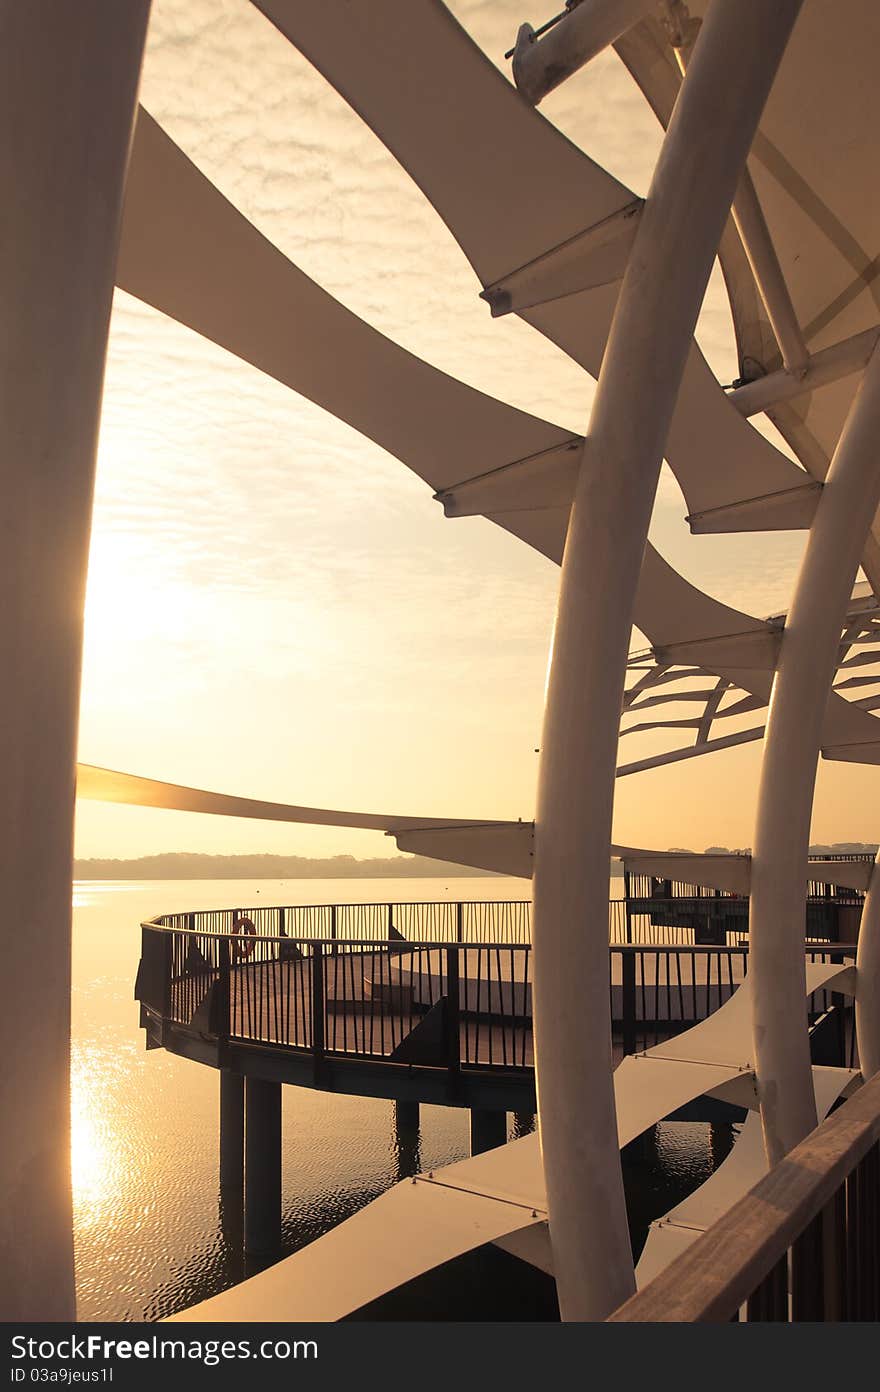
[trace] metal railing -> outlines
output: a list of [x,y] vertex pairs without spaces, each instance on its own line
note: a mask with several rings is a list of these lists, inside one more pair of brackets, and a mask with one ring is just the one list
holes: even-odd
[[[258,934],[327,941],[384,942],[398,934],[410,942],[529,943],[531,939],[531,901],[516,901],[410,902],[246,907],[164,915],[152,921],[157,925],[174,928],[197,927],[208,932],[229,933],[236,918],[246,917],[254,924]],[[611,911],[616,922],[620,911]]]
[[880,1318],[880,1078],[878,1074],[837,1110],[642,1291],[611,1315],[613,1322],[723,1322],[742,1319],[761,1322],[874,1321]]
[[[231,910],[165,915],[142,925],[142,955],[136,994],[153,1017],[203,1038],[310,1053],[316,1061],[331,1057],[459,1069],[526,1070],[533,1068],[531,947],[528,942],[403,940],[394,916],[399,906],[379,905],[370,923],[376,937],[342,938],[340,907],[332,920],[329,906],[307,922],[315,931],[335,921],[336,937],[266,933],[265,926],[288,928],[290,909]],[[610,1001],[612,1025],[624,1054],[642,1050],[705,1019],[729,999],[746,975],[748,946],[610,942]],[[454,932],[496,932],[484,917],[461,918],[455,905],[439,904],[437,910],[451,910]],[[806,946],[808,961],[836,961],[855,950],[834,943]],[[810,1017],[816,1020],[837,1002],[831,991],[817,991],[809,1001]],[[441,914],[414,919],[418,926],[444,926]],[[254,934],[231,931],[244,917],[253,924]]]
[[[385,942],[398,936],[412,943],[458,943],[488,945],[527,945],[531,943],[531,901],[415,902],[247,907],[168,914],[151,921],[157,926],[229,934],[237,917],[250,919],[258,935],[330,942]],[[608,939],[611,944],[678,945],[703,944],[736,947],[747,944],[749,899],[709,894],[697,895],[649,896],[608,900]],[[805,937],[808,941],[853,942],[857,932],[862,902],[857,896],[811,897],[806,906]]]

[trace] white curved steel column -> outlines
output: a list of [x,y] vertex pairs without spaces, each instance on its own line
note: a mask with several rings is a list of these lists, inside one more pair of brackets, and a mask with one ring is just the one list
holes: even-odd
[[0,989],[0,1193],[0,1317],[8,1321],[73,1319],[74,1303],[69,1141],[69,1041],[72,830],[83,608],[99,411],[121,205],[149,0],[0,0],[0,182],[5,194],[0,229],[0,433],[3,584],[0,633],[5,675],[0,690],[0,874],[4,914],[3,967]]
[[805,1012],[805,886],[812,804],[822,725],[835,668],[843,622],[865,541],[880,498],[880,353],[875,348],[838,443],[815,516],[784,629],[768,715],[760,781],[751,877],[750,950],[755,1058],[765,1146],[770,1164],[775,1163],[817,1125]]
[[611,1065],[607,900],[616,746],[634,601],[661,460],[687,353],[717,246],[768,91],[800,7],[799,1],[715,0],[706,17],[668,129],[623,282],[602,366],[568,529],[548,687],[539,781],[534,884],[534,989],[538,1088],[554,1261],[563,1319],[601,1320],[635,1289],[619,1160]]
[[857,978],[855,1004],[855,1017],[859,1062],[863,1077],[866,1081],[880,1070],[880,854],[878,854],[863,907],[858,942],[856,965]]

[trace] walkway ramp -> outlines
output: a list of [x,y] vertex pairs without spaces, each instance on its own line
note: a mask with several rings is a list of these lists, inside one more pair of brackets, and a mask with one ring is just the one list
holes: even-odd
[[[336,1321],[424,1272],[491,1241],[549,1271],[546,1194],[538,1137],[534,1134],[487,1152],[402,1182],[306,1248],[247,1281],[173,1317],[174,1321]],[[733,1080],[751,1074],[749,979],[706,1021],[642,1054],[625,1057],[614,1073],[619,1143],[622,1148],[655,1123],[701,1095],[728,1087]],[[826,988],[851,992],[854,973],[851,964],[807,963],[807,994]],[[679,1226],[668,1242],[681,1241]],[[824,1075],[846,1070],[818,1070]],[[714,1192],[721,1196],[725,1180]]]

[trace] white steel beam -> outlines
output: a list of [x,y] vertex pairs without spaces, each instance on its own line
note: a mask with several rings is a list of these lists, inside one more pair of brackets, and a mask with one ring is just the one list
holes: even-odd
[[[808,351],[764,214],[749,171],[745,165],[732,206],[733,219],[754,277],[756,285],[778,344],[785,369],[795,375],[802,373],[808,360]],[[675,48],[680,71],[685,72],[691,49],[690,35],[683,37],[684,41]],[[695,24],[691,32],[699,32]]]
[[458,483],[433,495],[441,503],[446,517],[455,518],[507,511],[517,511],[551,507],[569,507],[573,496],[583,445],[583,437],[573,437],[568,441]]
[[697,535],[730,533],[736,531],[754,531],[808,528],[811,524],[822,488],[821,481],[811,479],[801,485],[773,493],[740,500],[688,515],[686,519],[693,534]]
[[0,441],[4,579],[0,631],[5,676],[0,693],[0,876],[5,924],[0,1011],[0,1113],[3,1141],[0,1151],[0,1308],[6,1321],[68,1321],[74,1318],[69,1096],[70,945],[73,812],[83,613],[99,413],[124,182],[150,0],[79,0],[75,5],[46,0],[0,0],[0,184],[6,193],[0,230]]
[[619,295],[601,370],[568,529],[549,678],[539,777],[534,886],[534,996],[537,1084],[555,1269],[562,1317],[567,1320],[601,1320],[633,1291],[634,1279],[617,1144],[610,1032],[606,905],[617,738],[634,605],[661,460],[695,324],[721,235],[768,92],[800,7],[800,0],[712,1],[668,128]]
[[619,766],[616,771],[616,776],[621,777],[687,760],[710,752],[714,752],[762,739],[764,732],[764,725],[744,731],[710,740],[680,749],[647,757],[643,759]]
[[643,200],[637,199],[603,220],[487,286],[479,295],[490,305],[492,317],[499,317],[617,281],[623,276],[643,205]]
[[880,326],[871,328],[809,356],[803,371],[796,374],[784,369],[766,375],[733,390],[727,397],[744,416],[749,417],[766,410],[780,402],[798,397],[818,387],[834,382],[864,369],[880,336]]
[[777,662],[780,635],[779,630],[768,622],[763,628],[655,646],[654,651],[657,661],[666,665],[698,663],[709,670],[774,671]]
[[794,375],[804,372],[809,357],[806,345],[760,202],[749,172],[745,169],[732,207],[733,217],[782,356],[784,368]]
[[656,6],[656,0],[580,0],[565,17],[542,37],[537,37],[531,25],[523,24],[519,30],[513,56],[513,75],[517,88],[532,105],[536,105],[550,92],[609,46]]
[[766,1152],[773,1165],[816,1126],[804,1001],[803,916],[804,882],[815,779],[823,723],[840,646],[840,637],[864,543],[880,499],[880,352],[875,349],[835,451],[811,531],[783,633],[765,735],[753,854],[750,945],[755,1059]]

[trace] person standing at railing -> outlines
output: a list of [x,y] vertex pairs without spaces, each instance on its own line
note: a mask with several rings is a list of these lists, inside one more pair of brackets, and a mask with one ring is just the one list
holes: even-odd
[[295,960],[301,960],[303,955],[298,945],[290,939],[285,926],[282,924],[279,929],[279,936],[281,940],[278,945],[278,958],[280,962]]

